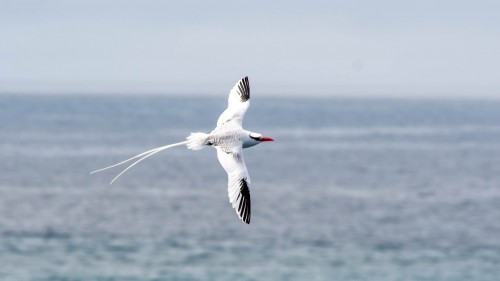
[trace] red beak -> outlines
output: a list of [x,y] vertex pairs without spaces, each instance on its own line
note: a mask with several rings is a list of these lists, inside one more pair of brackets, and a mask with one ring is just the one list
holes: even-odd
[[260,139],[261,142],[270,141],[274,141],[274,139],[267,137],[262,137],[261,141]]

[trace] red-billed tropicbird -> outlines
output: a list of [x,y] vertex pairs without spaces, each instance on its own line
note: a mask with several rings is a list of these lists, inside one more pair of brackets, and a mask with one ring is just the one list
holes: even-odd
[[249,225],[251,214],[251,206],[249,189],[250,179],[243,157],[242,149],[254,146],[262,142],[274,140],[261,134],[244,130],[242,126],[243,117],[249,106],[250,100],[250,89],[248,77],[244,77],[236,83],[230,92],[228,99],[228,107],[219,117],[216,128],[208,134],[199,132],[190,134],[185,141],[156,148],[142,153],[121,162],[102,169],[91,172],[93,173],[112,168],[130,161],[137,160],[134,162],[115,177],[110,183],[111,184],[124,173],[138,163],[147,158],[159,152],[172,147],[184,145],[193,150],[199,150],[209,146],[215,147],[217,151],[217,156],[220,163],[228,175],[228,192],[229,200],[241,220]]

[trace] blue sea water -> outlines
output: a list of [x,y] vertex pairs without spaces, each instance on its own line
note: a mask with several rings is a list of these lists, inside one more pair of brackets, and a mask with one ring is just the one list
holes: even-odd
[[225,96],[205,98],[152,96],[42,95],[2,95],[0,101],[0,280],[68,281],[219,280],[500,280],[500,101],[294,98],[254,98],[245,118],[246,128],[274,138],[276,142],[263,144],[243,151],[251,177],[252,221],[250,225],[243,224],[228,203],[225,172],[219,165],[214,150],[190,151],[182,147],[163,152],[134,167],[110,187],[108,183],[120,169],[89,175],[91,171],[125,159],[148,149],[182,140],[191,132],[211,130],[225,106]]

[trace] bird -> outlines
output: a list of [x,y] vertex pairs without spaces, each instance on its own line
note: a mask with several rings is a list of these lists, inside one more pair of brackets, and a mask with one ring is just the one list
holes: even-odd
[[207,147],[215,147],[218,159],[228,176],[228,193],[229,201],[241,221],[250,225],[251,215],[251,204],[249,187],[250,183],[250,177],[243,156],[242,150],[264,142],[274,141],[274,139],[261,134],[243,129],[242,124],[244,116],[250,104],[250,88],[248,76],[245,76],[238,81],[230,91],[228,99],[228,106],[218,118],[215,128],[209,133],[195,132],[186,137],[185,141],[158,147],[141,153],[128,159],[104,168],[91,172],[91,174],[112,168],[129,162],[135,160],[135,161],[117,175],[110,183],[111,186],[119,177],[138,163],[155,154],[170,148],[178,146],[186,145],[188,149],[195,150],[200,150]]

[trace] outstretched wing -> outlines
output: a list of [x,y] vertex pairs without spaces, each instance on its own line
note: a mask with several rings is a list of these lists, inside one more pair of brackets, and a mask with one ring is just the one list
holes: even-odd
[[251,205],[249,187],[250,179],[243,157],[241,147],[234,147],[234,151],[229,151],[217,146],[217,154],[219,162],[226,171],[228,175],[228,195],[230,203],[242,221],[248,224],[250,223],[251,213]]
[[228,107],[220,116],[217,123],[217,127],[221,126],[229,122],[233,122],[241,127],[243,118],[249,106],[250,102],[250,89],[248,77],[246,76],[238,81],[235,85],[230,92],[228,99]]

